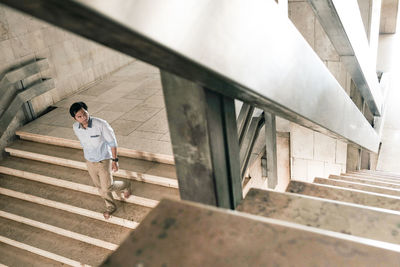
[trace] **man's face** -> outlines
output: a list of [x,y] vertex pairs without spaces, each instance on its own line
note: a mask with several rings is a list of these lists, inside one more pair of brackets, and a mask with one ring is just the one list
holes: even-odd
[[85,109],[81,108],[75,115],[74,119],[80,123],[80,124],[85,125],[88,123],[89,118],[89,114]]

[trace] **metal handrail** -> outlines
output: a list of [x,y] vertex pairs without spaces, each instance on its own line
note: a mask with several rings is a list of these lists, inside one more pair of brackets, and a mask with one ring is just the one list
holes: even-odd
[[[8,72],[3,76],[0,82],[0,109],[5,110],[6,106],[8,106],[14,98],[16,93],[13,86],[17,83],[21,83],[25,79],[40,72],[49,68],[49,64],[47,59],[40,59],[38,60]],[[0,112],[0,117],[2,114]]]
[[2,97],[0,103],[0,107],[2,107],[2,112],[0,112],[0,139],[6,131],[21,107],[25,106],[26,115],[28,116],[30,120],[34,119],[36,115],[32,107],[31,100],[35,97],[40,95],[54,88],[54,81],[51,79],[39,79],[28,87],[16,91],[12,90],[14,85],[19,82],[23,86],[23,80],[35,75],[49,67],[48,61],[46,59],[42,59],[29,64],[28,64],[5,74],[3,78],[0,82],[0,90]]

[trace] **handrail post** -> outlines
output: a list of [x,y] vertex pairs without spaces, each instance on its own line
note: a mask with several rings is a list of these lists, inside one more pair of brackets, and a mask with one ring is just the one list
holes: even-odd
[[268,184],[268,188],[272,189],[276,187],[278,181],[277,172],[278,172],[277,168],[277,151],[276,128],[276,121],[275,114],[267,113],[269,112],[264,111],[265,123],[265,127],[266,149],[267,170]]
[[235,209],[242,198],[239,155],[239,148],[234,104],[234,100],[200,86],[194,83],[164,71],[161,71],[161,76],[168,120],[175,161],[181,199],[193,201],[225,208]]
[[243,106],[242,106],[237,120],[238,128],[239,143],[239,147],[241,147],[243,142],[244,137],[249,127],[252,116],[255,108],[253,106],[243,102]]
[[243,142],[240,147],[240,168],[241,178],[244,179],[249,163],[251,155],[252,152],[258,136],[259,136],[260,131],[265,122],[264,117],[262,114],[256,117],[252,117],[249,127],[248,131],[246,132],[244,137]]

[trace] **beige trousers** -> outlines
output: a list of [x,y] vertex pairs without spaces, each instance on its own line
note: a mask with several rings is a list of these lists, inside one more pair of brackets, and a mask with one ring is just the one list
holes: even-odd
[[111,158],[107,160],[103,160],[99,162],[94,162],[86,161],[87,166],[89,174],[94,184],[98,189],[100,196],[105,200],[107,211],[112,211],[116,209],[116,205],[112,195],[112,191],[117,191],[118,194],[129,186],[129,184],[125,182],[121,181],[113,181],[112,170],[112,163]]

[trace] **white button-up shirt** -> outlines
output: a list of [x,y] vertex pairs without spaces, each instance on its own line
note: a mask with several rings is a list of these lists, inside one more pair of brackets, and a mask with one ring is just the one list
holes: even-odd
[[111,159],[112,157],[111,147],[117,147],[117,143],[115,135],[113,130],[109,124],[104,120],[99,118],[93,117],[89,117],[88,127],[85,129],[80,123],[76,122],[73,125],[73,129],[81,144],[83,148],[84,152],[84,156],[86,160],[93,162],[98,162],[107,159]]

